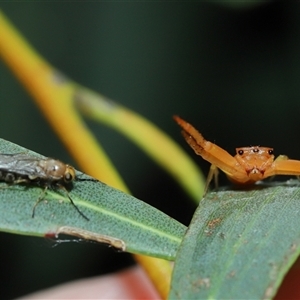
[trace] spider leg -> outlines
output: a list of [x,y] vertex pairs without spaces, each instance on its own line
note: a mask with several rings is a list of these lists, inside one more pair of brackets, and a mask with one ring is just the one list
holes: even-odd
[[298,160],[294,160],[288,159],[288,157],[284,155],[279,155],[274,161],[272,165],[265,173],[265,178],[270,176],[279,175],[283,175],[300,176],[300,161]]
[[[276,164],[280,161],[283,161],[288,160],[288,156],[284,155],[279,155],[274,161],[275,165]],[[266,175],[265,173],[265,176],[266,178],[269,177],[271,178],[267,178],[271,181],[272,181],[276,175],[277,174],[269,175],[268,174],[268,170]],[[271,171],[272,173],[272,168],[270,169]]]
[[219,173],[218,168],[214,165],[212,164],[210,167],[210,169],[207,178],[203,195],[203,197],[205,196],[208,190],[210,184],[213,179],[214,179],[214,183],[216,188],[218,188],[218,177]]
[[[226,151],[217,145],[204,139],[204,138],[200,132],[196,130],[193,126],[177,116],[174,116],[174,119],[177,123],[183,130],[181,132],[183,136],[186,141],[196,154],[201,156],[205,160],[209,162],[213,165],[215,169],[219,169],[225,173],[232,182],[242,183],[248,180],[247,174],[245,170],[237,160]],[[208,185],[212,179],[213,176],[207,180],[208,183],[206,187],[206,191]]]

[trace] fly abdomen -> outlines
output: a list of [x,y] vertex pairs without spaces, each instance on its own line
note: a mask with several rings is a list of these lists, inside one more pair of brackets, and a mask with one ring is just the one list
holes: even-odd
[[5,174],[4,179],[5,182],[11,184],[15,182],[16,178],[16,176],[12,173],[9,172]]
[[0,181],[2,181],[10,185],[23,183],[26,184],[30,183],[32,181],[27,177],[29,176],[22,176],[18,174],[16,174],[12,172],[8,172],[0,171]]

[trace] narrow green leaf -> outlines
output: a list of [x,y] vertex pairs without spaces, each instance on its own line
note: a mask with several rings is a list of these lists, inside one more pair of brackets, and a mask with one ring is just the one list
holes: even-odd
[[201,201],[178,253],[173,274],[170,299],[271,299],[275,294],[286,272],[299,255],[300,247],[300,188],[295,186],[285,186],[283,182],[280,186],[263,186],[259,189],[248,191],[231,191],[213,192]]
[[[81,216],[71,204],[64,189],[57,188],[47,191],[43,200],[37,205],[34,219],[31,215],[33,207],[43,191],[43,187],[23,185],[15,185],[9,186],[5,183],[0,183],[0,230],[21,234],[43,236],[55,236],[61,233],[66,233],[81,237],[110,243],[116,247],[129,252],[143,254],[166,259],[174,259],[182,238],[186,229],[182,224],[142,201],[98,181],[82,181],[76,180],[69,194],[75,204],[89,219],[89,222]],[[0,153],[25,153],[34,157],[41,158],[42,156],[4,140],[0,140]],[[91,178],[77,171],[78,178]]]

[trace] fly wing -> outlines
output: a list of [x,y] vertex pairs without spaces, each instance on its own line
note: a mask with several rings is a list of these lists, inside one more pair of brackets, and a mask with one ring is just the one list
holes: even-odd
[[31,157],[25,154],[0,154],[0,171],[8,172],[16,174],[21,176],[42,177],[46,176],[45,175],[45,174],[39,163],[41,159],[36,159],[38,158]]

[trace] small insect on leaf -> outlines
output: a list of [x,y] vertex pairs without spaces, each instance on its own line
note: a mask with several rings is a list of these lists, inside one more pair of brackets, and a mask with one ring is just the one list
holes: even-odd
[[38,186],[44,189],[34,205],[32,212],[32,218],[35,214],[35,209],[39,202],[43,200],[48,189],[54,190],[59,188],[64,190],[68,198],[73,206],[81,216],[87,220],[89,220],[89,218],[83,214],[73,201],[68,192],[72,187],[72,183],[74,180],[83,181],[98,181],[95,179],[83,179],[76,177],[75,169],[71,166],[53,158],[47,158],[41,159],[22,153],[16,154],[0,154],[0,180],[5,182],[10,185],[23,184],[29,186]]

